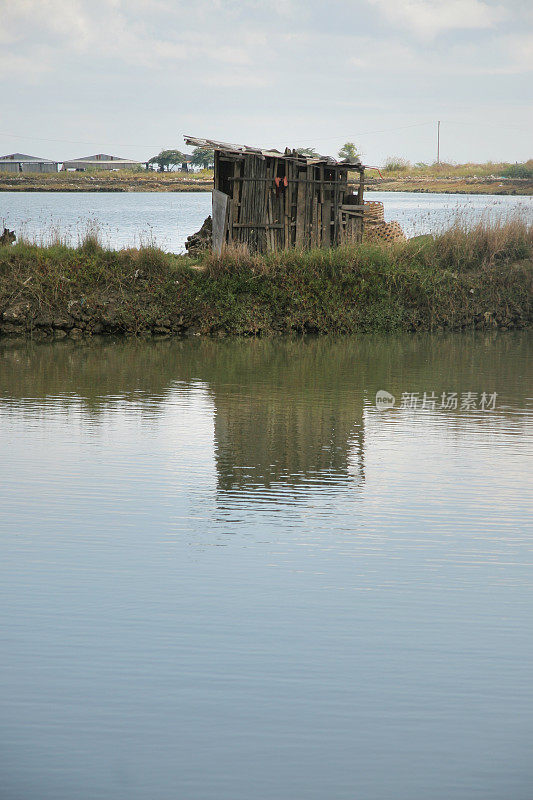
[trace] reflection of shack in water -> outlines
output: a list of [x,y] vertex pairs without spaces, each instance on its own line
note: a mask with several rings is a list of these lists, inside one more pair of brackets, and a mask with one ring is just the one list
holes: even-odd
[[127,341],[83,346],[36,347],[27,345],[0,350],[0,397],[4,383],[6,396],[54,398],[54,402],[68,407],[73,395],[81,398],[84,410],[94,415],[93,426],[105,410],[116,409],[117,404],[141,415],[163,413],[178,381],[181,393],[200,383],[213,405],[217,485],[220,490],[243,487],[269,486],[279,481],[289,487],[306,483],[343,484],[361,480],[363,470],[362,396],[365,371],[364,361],[351,340],[308,339],[298,340],[169,341],[145,343]]
[[361,425],[361,408],[357,419],[357,409],[336,409],[329,403],[300,402],[279,397],[215,397],[215,398],[216,407],[215,424],[215,452],[219,488],[224,490],[246,486],[268,486],[279,481],[292,486],[310,478],[315,482],[341,482],[363,476],[363,433]]
[[[74,400],[91,419],[92,429],[107,412],[118,409],[141,417],[163,415],[179,383],[181,393],[201,383],[204,393],[213,401],[217,482],[220,491],[241,487],[268,486],[279,481],[294,488],[307,482],[352,485],[363,478],[363,393],[366,392],[366,406],[372,408],[376,390],[387,389],[399,400],[403,392],[459,391],[498,392],[498,416],[506,418],[502,430],[523,438],[527,417],[517,410],[529,408],[528,389],[533,380],[530,338],[526,333],[500,335],[400,336],[290,340],[166,341],[145,343],[128,341],[87,344],[82,347],[72,342],[37,346],[27,342],[0,346],[0,397],[11,400],[22,398],[49,401],[67,410]],[[434,414],[443,426],[483,424],[489,418],[449,411]],[[18,405],[34,416],[32,403]],[[395,410],[398,420],[406,412]],[[514,405],[508,408],[508,391]]]
[[272,349],[258,348],[256,355],[231,384],[211,385],[215,407],[215,454],[219,489],[226,490],[244,487],[250,488],[270,486],[280,481],[291,487],[305,482],[338,484],[363,479],[363,446],[362,395],[353,387],[353,374],[349,376],[350,387],[342,378],[342,374],[335,374],[335,364],[329,364],[333,371],[324,370],[323,353],[310,346],[307,359],[301,358],[291,372],[290,355],[286,350],[278,351],[272,359]]

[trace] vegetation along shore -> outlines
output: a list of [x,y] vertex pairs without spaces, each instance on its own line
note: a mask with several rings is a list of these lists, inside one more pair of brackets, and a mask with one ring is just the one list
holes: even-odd
[[451,164],[443,162],[430,164],[418,163],[414,165],[402,158],[389,158],[380,172],[369,170],[366,176],[366,190],[470,194],[525,195],[533,195],[533,160],[517,164],[488,162],[484,163]]
[[528,328],[532,323],[533,227],[522,219],[464,229],[459,223],[443,233],[392,244],[366,243],[333,249],[278,252],[256,257],[235,249],[218,257],[206,252],[195,257],[167,254],[155,248],[116,250],[103,249],[94,237],[89,237],[76,249],[58,243],[45,247],[24,243],[0,247],[0,336],[32,338],[36,340],[83,339],[101,334],[152,337],[182,336],[273,335],[298,333],[349,334],[366,331],[395,331]]
[[[520,164],[499,163],[471,164],[412,164],[400,158],[390,158],[381,171],[367,169],[365,182],[367,191],[388,191],[472,194],[522,195],[533,195],[533,160]],[[101,192],[169,192],[212,191],[213,173],[209,168],[196,172],[167,171],[163,172],[141,169],[110,171],[88,170],[84,172],[34,173],[0,173],[0,191]]]

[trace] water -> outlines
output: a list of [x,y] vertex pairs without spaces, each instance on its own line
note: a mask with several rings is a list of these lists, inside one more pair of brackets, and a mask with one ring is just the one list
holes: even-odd
[[144,244],[154,244],[169,252],[184,252],[186,237],[198,230],[206,217],[211,213],[211,192],[182,193],[166,192],[159,193],[149,192],[134,193],[48,192],[23,193],[15,192],[0,192],[0,221],[29,240],[46,243],[55,238],[60,238],[75,246],[89,230],[97,230],[101,241],[110,248],[137,247]]
[[[0,347],[0,603],[0,772],[5,800],[169,800],[269,800],[279,798],[354,800],[529,800],[532,795],[533,686],[531,680],[533,596],[531,470],[533,337],[527,333],[272,341],[178,341],[35,345],[7,343]],[[400,409],[401,396],[443,393],[497,393],[494,410]],[[378,412],[373,401],[379,388],[397,397],[394,409]]]
[[[211,193],[98,193],[2,192],[0,196],[0,221],[28,239],[45,243],[57,236],[76,246],[89,228],[96,227],[104,244],[113,248],[153,243],[170,252],[182,252],[187,236],[199,229],[206,216],[211,213]],[[367,199],[382,201],[385,205],[385,216],[388,221],[395,219],[399,221],[408,236],[432,232],[452,223],[458,215],[474,223],[483,216],[495,219],[505,217],[516,212],[533,220],[533,197],[397,193],[393,192],[367,192]]]

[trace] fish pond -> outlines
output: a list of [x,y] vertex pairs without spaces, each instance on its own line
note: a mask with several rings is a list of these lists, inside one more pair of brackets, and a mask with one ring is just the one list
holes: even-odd
[[[96,232],[104,245],[115,249],[154,244],[165,250],[178,253],[184,250],[187,236],[197,231],[211,210],[211,194],[207,192],[170,193],[145,192],[111,193],[89,192],[0,192],[0,222],[29,240],[44,244],[59,239],[70,245],[76,246],[88,232]],[[384,202],[386,221],[398,220],[408,236],[434,232],[451,225],[457,218],[470,225],[480,219],[494,220],[517,215],[533,220],[533,196],[513,196],[426,194],[402,192],[368,192],[365,199]]]
[[507,333],[270,340],[192,340],[29,343],[0,344],[0,649],[0,748],[2,796],[9,800],[170,800],[272,800],[279,797],[312,800],[529,800],[532,786],[533,685],[531,681],[533,590],[531,467],[533,338],[527,333]]

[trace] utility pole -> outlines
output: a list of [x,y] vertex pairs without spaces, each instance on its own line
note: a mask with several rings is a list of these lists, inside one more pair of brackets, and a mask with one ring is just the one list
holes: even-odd
[[440,162],[440,127],[441,123],[439,119],[438,123],[437,136],[437,163],[439,166]]

